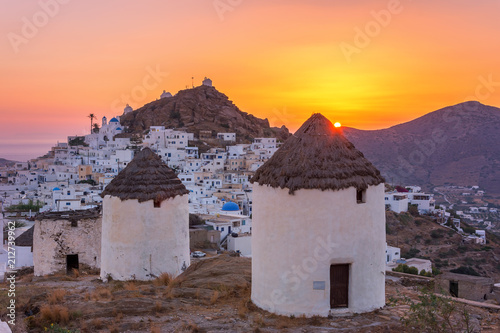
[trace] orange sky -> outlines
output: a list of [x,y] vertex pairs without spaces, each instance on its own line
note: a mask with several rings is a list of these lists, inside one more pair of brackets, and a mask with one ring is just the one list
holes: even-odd
[[[121,114],[126,101],[136,108],[159,97],[164,88],[173,94],[191,84],[191,77],[195,76],[195,85],[199,85],[204,76],[210,77],[218,90],[224,93],[244,111],[269,119],[272,125],[285,125],[294,131],[312,112],[320,112],[333,121],[339,121],[345,126],[367,129],[385,128],[417,117],[442,107],[473,99],[489,105],[500,106],[500,1],[442,0],[335,1],[331,0],[265,0],[102,1],[40,0],[36,1],[3,1],[0,16],[0,31],[4,38],[0,39],[0,116],[0,157],[22,160],[44,154],[54,142],[66,140],[67,135],[86,134],[89,129],[88,113],[110,117]],[[159,71],[155,80],[149,76],[153,71]]]

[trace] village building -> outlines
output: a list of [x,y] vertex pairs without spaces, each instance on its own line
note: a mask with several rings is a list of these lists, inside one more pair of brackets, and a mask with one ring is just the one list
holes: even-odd
[[454,273],[444,273],[436,277],[436,284],[435,286],[436,292],[443,293],[455,297],[476,301],[483,301],[493,297],[490,295],[493,290],[493,279],[485,277],[474,276]]
[[385,305],[385,252],[386,246],[384,196],[384,180],[377,169],[344,137],[340,128],[335,128],[331,122],[320,114],[314,114],[279,149],[256,173],[252,180],[253,184],[252,267],[252,286],[251,299],[258,307],[277,314],[289,316],[327,316],[331,313],[344,312],[360,313],[374,310]]
[[128,280],[132,279],[143,280],[153,279],[163,273],[168,273],[176,276],[183,272],[190,264],[189,249],[189,220],[188,191],[172,170],[148,147],[137,153],[132,161],[111,182],[102,193],[103,201],[103,212],[101,254],[101,278],[106,281],[110,278],[114,280]]
[[71,273],[73,269],[80,269],[83,264],[90,268],[100,268],[101,238],[101,224],[102,220],[100,214],[99,209],[93,209],[87,210],[64,212],[50,212],[38,215],[34,225],[33,238],[33,250],[34,276],[40,276],[57,273]]

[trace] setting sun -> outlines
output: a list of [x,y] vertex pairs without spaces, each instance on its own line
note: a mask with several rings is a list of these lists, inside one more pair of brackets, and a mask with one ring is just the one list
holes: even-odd
[[337,128],[341,127],[341,123],[339,122],[337,122],[333,125]]

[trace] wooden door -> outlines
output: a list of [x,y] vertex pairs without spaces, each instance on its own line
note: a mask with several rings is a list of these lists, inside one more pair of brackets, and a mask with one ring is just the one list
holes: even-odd
[[330,300],[331,308],[335,308],[348,307],[348,300],[349,278],[349,264],[341,264],[337,265],[330,265]]

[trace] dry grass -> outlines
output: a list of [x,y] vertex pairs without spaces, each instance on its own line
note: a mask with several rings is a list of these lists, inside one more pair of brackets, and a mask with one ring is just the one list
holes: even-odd
[[95,289],[91,296],[92,300],[98,301],[101,300],[105,300],[112,299],[112,295],[110,290],[108,288],[104,287],[100,287]]
[[154,307],[154,311],[157,313],[159,313],[163,311],[164,310],[162,305],[161,302],[157,301],[156,300]]
[[137,285],[136,283],[132,281],[129,281],[124,284],[124,289],[128,291],[137,291],[138,289]]
[[120,312],[116,314],[115,318],[117,322],[120,322],[123,318],[124,316],[122,312]]
[[51,304],[57,304],[61,302],[66,294],[66,291],[62,289],[54,289],[51,294],[48,295],[47,299],[50,305]]
[[161,333],[161,328],[156,325],[158,324],[152,324],[151,328],[150,333]]
[[117,326],[115,325],[117,324],[110,324],[112,325],[108,326],[108,329],[110,333],[119,333],[119,330]]
[[263,327],[264,325],[264,323],[263,316],[259,314],[255,315],[255,316],[253,320],[253,323],[259,327]]
[[40,310],[41,318],[46,321],[52,323],[58,323],[65,324],[69,322],[70,317],[69,312],[67,308],[60,305],[43,305]]
[[216,303],[219,298],[219,293],[218,291],[214,291],[210,300],[210,304],[212,304],[212,305]]
[[173,299],[174,297],[173,293],[172,288],[167,288],[163,294],[163,297],[167,299]]
[[170,284],[174,279],[173,275],[169,273],[164,273],[166,272],[162,273],[161,273],[159,277],[154,280],[153,279],[153,284],[157,286],[169,286]]
[[102,319],[97,318],[93,318],[91,322],[91,326],[95,329],[99,329],[103,328],[103,324],[101,320]]
[[181,327],[181,331],[187,332],[196,333],[200,332],[200,330],[196,323],[192,322],[188,322],[190,323],[186,323]]
[[80,277],[80,273],[78,269],[74,268],[73,267],[72,272],[74,277],[76,278]]
[[247,299],[242,299],[238,304],[238,308],[237,306],[238,311],[238,315],[241,319],[245,319],[250,311],[249,304],[250,304],[250,300],[249,298]]
[[284,316],[280,316],[275,325],[278,329],[290,328],[295,326],[295,320],[289,317]]

